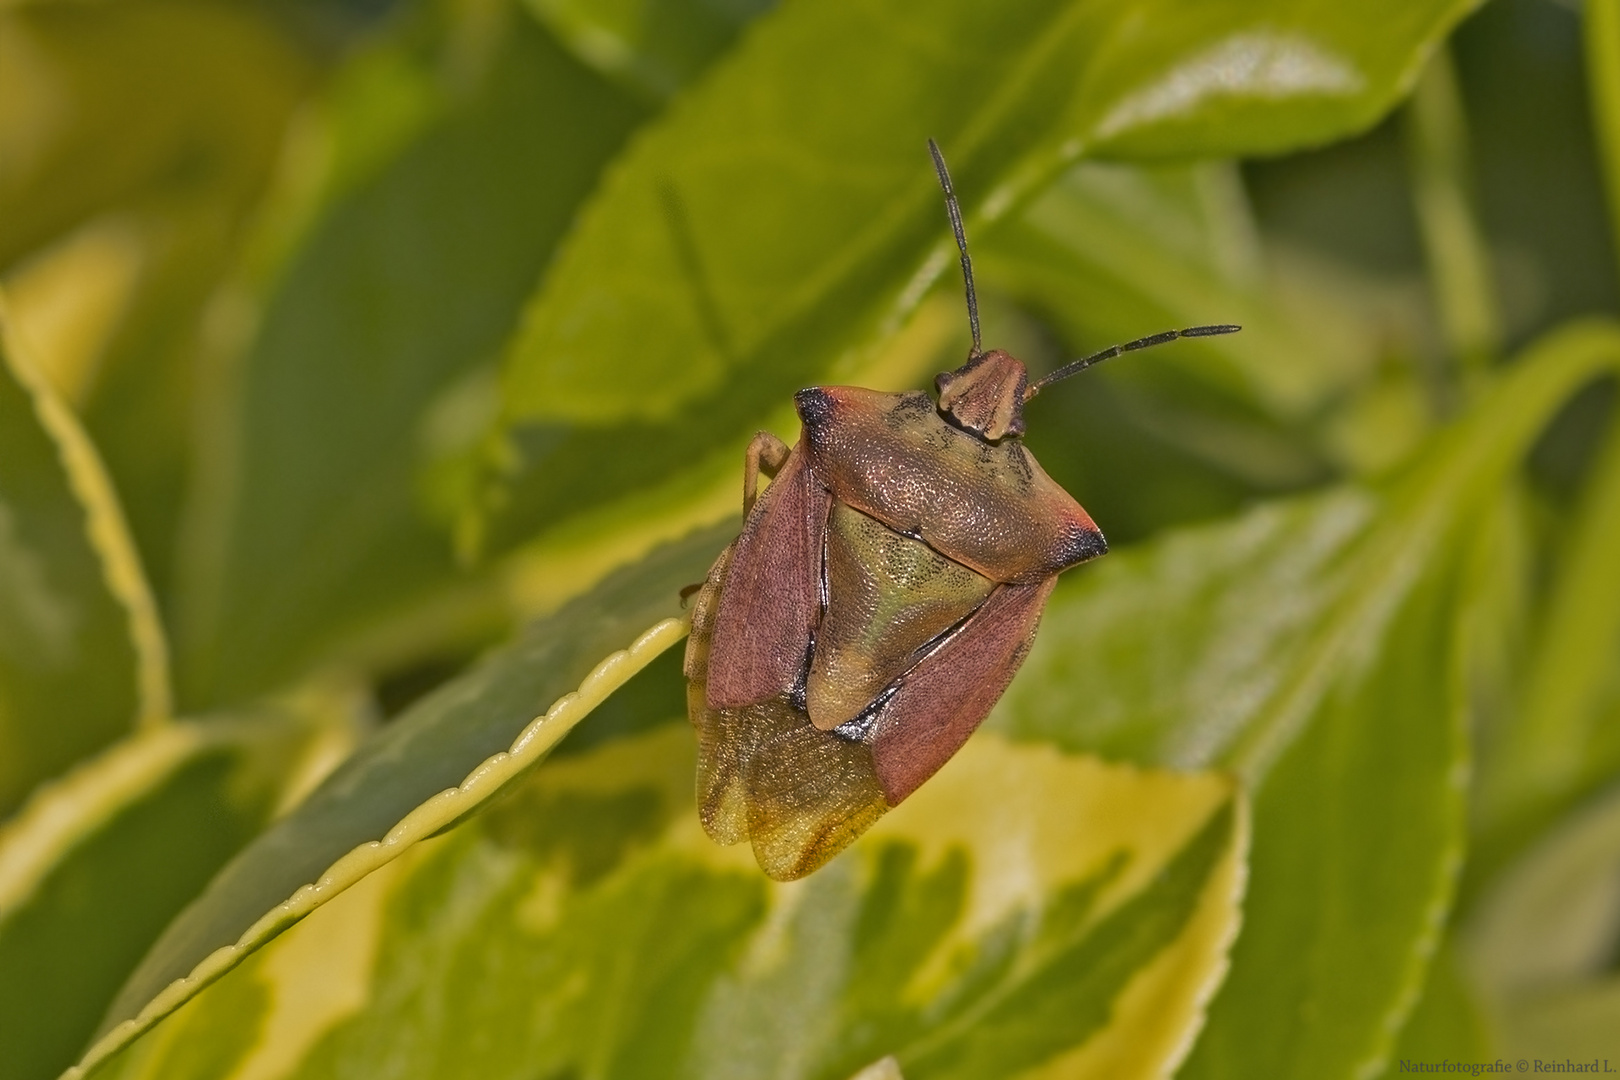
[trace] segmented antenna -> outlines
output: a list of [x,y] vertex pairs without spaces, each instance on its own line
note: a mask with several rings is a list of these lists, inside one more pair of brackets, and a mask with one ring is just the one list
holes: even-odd
[[949,218],[960,254],[960,263],[965,286],[966,300],[972,337],[972,357],[978,357],[982,352],[980,327],[971,262],[968,252],[961,212],[944,159],[936,142],[930,137],[928,144],[940,183],[943,189]]
[[1195,338],[1222,335],[1239,331],[1241,326],[1229,324],[1218,324],[1166,331],[1109,348],[1061,367],[1029,386],[1023,395],[1026,401],[1033,397],[1045,386],[1069,377],[1093,365],[1122,354],[1163,344],[1181,338]]

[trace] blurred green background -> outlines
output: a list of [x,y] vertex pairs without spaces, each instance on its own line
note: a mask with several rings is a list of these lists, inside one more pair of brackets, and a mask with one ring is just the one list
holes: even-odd
[[[54,1077],[86,1055],[100,1076],[847,1077],[891,1054],[903,1076],[1379,1076],[1421,1061],[1620,1060],[1620,352],[1620,6],[1610,0],[1380,1],[1342,12],[1294,0],[1028,0],[1002,5],[725,0],[13,0],[0,6],[0,874],[0,1079]],[[444,809],[397,864],[392,846],[318,896],[297,891],[480,767],[610,654],[665,616],[736,530],[742,448],[760,427],[794,439],[791,392],[814,382],[921,388],[968,349],[953,251],[923,141],[933,135],[951,162],[975,258],[986,339],[1044,372],[1079,354],[1171,327],[1236,321],[1243,334],[1138,353],[1048,391],[1030,407],[1027,446],[1104,528],[1112,554],[1061,581],[1031,660],[980,736],[1051,799],[1102,767],[1116,804],[1055,825],[1013,812],[992,836],[950,831],[1016,798],[988,748],[957,784],[800,886],[767,885],[745,862],[694,843],[679,650],[647,649],[543,768],[529,762]],[[1180,783],[1214,785],[1160,822],[1147,808]],[[207,960],[207,987],[174,982]]]

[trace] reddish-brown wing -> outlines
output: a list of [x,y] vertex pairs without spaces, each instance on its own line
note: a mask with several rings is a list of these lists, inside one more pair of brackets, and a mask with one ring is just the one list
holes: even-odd
[[820,585],[822,548],[832,496],[813,477],[800,442],[775,480],[757,501],[735,546],[717,610],[708,667],[707,702],[711,709],[739,708],[791,693],[803,675],[809,647],[820,612]]
[[900,687],[883,707],[873,726],[871,744],[876,773],[890,805],[897,805],[935,772],[964,744],[1008,686],[1033,642],[1041,614],[1057,578],[1053,576],[1031,585],[1001,585],[957,631],[904,675]]

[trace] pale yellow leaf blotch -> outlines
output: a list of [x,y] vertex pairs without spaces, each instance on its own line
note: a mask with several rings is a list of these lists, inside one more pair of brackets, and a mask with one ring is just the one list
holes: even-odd
[[904,1080],[902,1072],[898,1063],[894,1057],[887,1056],[862,1069],[849,1080]]
[[1169,1076],[1186,1055],[1203,1023],[1205,1007],[1223,978],[1239,925],[1246,872],[1248,817],[1240,786],[1226,774],[1148,770],[1063,754],[1046,745],[1013,744],[982,732],[930,782],[873,828],[864,844],[899,838],[919,846],[921,862],[934,862],[952,847],[966,847],[975,861],[965,913],[908,989],[908,996],[924,1002],[951,976],[950,957],[1021,907],[1034,909],[1063,885],[1092,875],[1122,851],[1129,861],[1101,892],[1089,920],[1098,922],[1144,889],[1216,813],[1231,802],[1236,806],[1232,839],[1202,887],[1192,915],[1177,937],[1135,974],[1114,1003],[1109,1025],[1086,1043],[1024,1076],[1049,1080],[1093,1077],[1120,1080]]
[[378,947],[385,900],[402,873],[408,874],[409,860],[398,860],[349,889],[339,901],[322,907],[296,929],[276,940],[252,974],[269,989],[270,1006],[260,1025],[258,1042],[228,1080],[273,1080],[292,1075],[297,1064],[324,1034],[365,1007],[370,998],[372,973]]
[[132,222],[106,216],[83,225],[8,274],[4,282],[19,336],[30,346],[37,365],[63,399],[75,407],[81,406],[95,385],[103,353],[131,299],[145,258],[141,237]]
[[978,936],[1018,909],[1038,906],[1055,888],[1093,874],[1121,850],[1129,854],[1129,864],[1101,893],[1094,917],[1102,918],[1140,890],[1234,794],[1236,784],[1224,774],[1147,770],[1064,754],[1044,744],[1015,744],[981,732],[931,780],[871,830],[874,838],[892,837],[919,846],[920,862],[934,862],[953,846],[966,847],[976,862],[966,913],[956,929],[963,940]]
[[1233,840],[1201,891],[1194,913],[1182,932],[1148,965],[1136,973],[1116,1002],[1111,1023],[1097,1036],[1037,1070],[1024,1074],[1022,1080],[1055,1080],[1165,1078],[1172,1076],[1191,1050],[1204,1022],[1208,1003],[1224,979],[1229,965],[1229,954],[1241,924],[1241,906],[1247,878],[1247,843],[1249,824],[1246,805],[1240,796]]
[[232,945],[220,948],[200,961],[187,976],[168,985],[140,1010],[136,1017],[119,1022],[99,1038],[77,1065],[64,1072],[64,1080],[79,1079],[214,982],[291,923],[300,920],[429,837],[460,819],[545,756],[581,719],[652,660],[687,634],[686,621],[666,618],[639,636],[628,648],[609,655],[581,683],[579,689],[563,696],[544,714],[531,721],[509,747],[484,760],[458,787],[436,793],[403,817],[382,839],[359,845],[339,859],[320,876],[265,913]]

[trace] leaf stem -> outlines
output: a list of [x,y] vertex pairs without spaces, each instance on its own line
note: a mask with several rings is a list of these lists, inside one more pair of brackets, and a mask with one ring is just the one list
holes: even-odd
[[1465,388],[1500,352],[1502,336],[1488,245],[1480,230],[1471,192],[1467,124],[1455,70],[1449,54],[1443,47],[1436,53],[1416,87],[1405,114],[1406,143],[1415,211],[1433,293],[1447,347]]
[[1399,579],[1414,577],[1437,559],[1450,531],[1471,526],[1482,500],[1493,496],[1559,408],[1579,388],[1602,375],[1620,376],[1620,326],[1609,320],[1576,321],[1542,336],[1491,381],[1463,420],[1438,436],[1441,441],[1391,492],[1379,528],[1363,541],[1338,607],[1312,643],[1304,661],[1247,732],[1226,754],[1223,762],[1252,784],[1262,778],[1319,701],[1329,673],[1355,642],[1376,638],[1389,614],[1387,598],[1406,592]]
[[1613,556],[1620,544],[1620,425],[1613,425],[1594,463],[1574,522],[1527,674],[1522,707],[1493,757],[1499,767],[1485,778],[1495,781],[1487,807],[1494,819],[1509,819],[1564,798],[1590,774],[1592,742],[1599,719],[1597,707],[1613,669],[1613,658],[1620,639],[1620,561]]
[[1595,137],[1608,196],[1610,225],[1614,235],[1616,254],[1620,258],[1620,0],[1587,0],[1584,7],[1586,58],[1591,106],[1595,129]]

